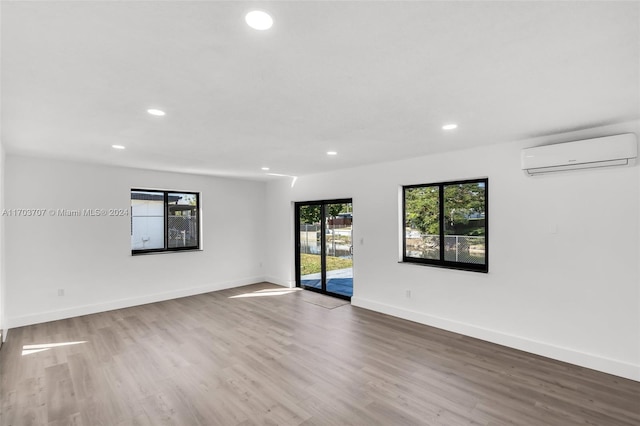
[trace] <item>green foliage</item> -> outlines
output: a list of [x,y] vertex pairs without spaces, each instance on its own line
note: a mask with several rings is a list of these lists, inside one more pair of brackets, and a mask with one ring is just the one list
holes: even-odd
[[[454,233],[458,230],[469,228],[470,223],[470,216],[485,212],[485,189],[483,184],[473,183],[467,184],[449,185],[444,187],[444,197],[445,203],[444,208],[446,219],[446,224],[447,234]],[[476,228],[464,233],[476,235],[484,234],[484,225],[480,228],[471,227]]]
[[305,205],[300,207],[299,211],[300,219],[300,224],[314,224],[320,222],[321,216],[321,206],[317,205]]
[[[458,232],[463,232],[468,235],[484,235],[484,224],[480,226],[474,225],[475,220],[470,217],[485,212],[485,203],[486,195],[484,184],[478,183],[469,183],[465,184],[449,185],[444,186],[444,210],[446,230],[447,234]],[[405,222],[408,227],[419,230],[422,234],[436,234],[440,233],[439,224],[439,186],[426,186],[428,187],[409,188],[405,190]]]
[[436,186],[428,187],[410,188],[405,190],[405,225],[418,230],[422,233],[431,234],[439,234],[439,188]]
[[327,212],[329,217],[334,217],[338,216],[339,213],[342,213],[346,206],[345,204],[329,204],[328,207],[329,207]]
[[[321,205],[304,205],[300,207],[300,224],[314,224],[320,222],[321,218]],[[330,218],[338,216],[341,213],[346,212],[347,206],[346,204],[329,204],[326,214]]]
[[186,194],[183,198],[186,200],[189,205],[196,206],[196,196],[192,194]]

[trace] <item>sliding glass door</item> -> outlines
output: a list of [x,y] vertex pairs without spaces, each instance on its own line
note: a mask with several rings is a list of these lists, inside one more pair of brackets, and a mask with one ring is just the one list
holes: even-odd
[[352,199],[346,199],[295,203],[296,229],[296,278],[297,286],[307,289],[343,298],[350,299],[353,293],[353,246],[352,242],[353,226]]

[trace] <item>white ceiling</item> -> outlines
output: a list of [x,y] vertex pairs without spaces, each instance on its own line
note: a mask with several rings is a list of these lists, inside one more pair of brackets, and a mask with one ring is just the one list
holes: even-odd
[[[2,139],[7,152],[153,169],[264,179],[263,165],[276,174],[302,175],[476,146],[530,138],[640,119],[640,2],[545,2],[425,1],[421,2],[311,1],[256,2],[186,1],[2,1],[1,6]],[[244,24],[244,15],[255,8],[271,13],[275,24],[270,31],[256,31]],[[153,107],[167,111],[166,117],[152,117],[145,111]],[[459,129],[446,133],[440,127],[447,122],[458,122]],[[113,143],[127,146],[123,152],[110,148]],[[327,150],[339,151],[337,157],[327,157]]]

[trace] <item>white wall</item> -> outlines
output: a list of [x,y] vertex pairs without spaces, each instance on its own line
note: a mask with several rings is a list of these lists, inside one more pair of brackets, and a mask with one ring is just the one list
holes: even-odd
[[[282,285],[294,285],[294,254],[292,202],[332,198],[352,197],[354,213],[354,305],[378,311],[637,380],[640,376],[639,206],[640,190],[639,167],[632,167],[582,171],[534,178],[526,177],[520,169],[520,149],[543,141],[511,143],[299,178],[292,188],[289,180],[270,183],[267,188],[268,249],[268,279]],[[401,185],[435,182],[485,176],[489,177],[489,274],[484,274],[399,263],[399,211],[398,192]],[[591,131],[591,137],[631,130],[638,131],[638,122],[618,127]],[[590,135],[577,133],[566,137],[565,141]],[[411,298],[406,298],[406,290],[411,290]]]
[[[6,290],[5,265],[5,221],[4,216],[0,215],[0,330],[2,336],[2,340],[6,341],[8,328],[5,318],[5,294]],[[4,147],[0,139],[0,214],[4,209],[4,196],[5,192],[4,188],[5,184],[5,154]]]
[[[354,267],[355,283],[353,304],[640,381],[640,167],[595,170],[528,178],[519,169],[520,148],[547,142],[543,139],[456,152],[299,178],[293,187],[288,179],[269,183],[118,168],[7,155],[5,171],[5,208],[79,209],[88,208],[129,208],[129,190],[133,187],[202,191],[204,251],[131,257],[129,217],[6,217],[5,252],[6,289],[3,327],[7,328],[246,284],[266,279],[282,285],[294,285],[293,254],[294,250],[293,201],[352,197],[354,202]],[[398,263],[398,190],[401,185],[486,176],[490,178],[490,273],[483,274]],[[564,141],[632,130],[640,133],[640,125],[634,125],[564,136]],[[59,288],[65,288],[65,296],[56,295]]]
[[[45,215],[41,217],[6,217],[6,298],[9,302],[6,307],[7,326],[13,327],[204,292],[262,281],[265,243],[264,219],[265,183],[252,181],[137,170],[8,155],[6,161],[6,209],[130,209],[130,188],[150,188],[201,192],[203,251],[131,256],[130,217],[64,217]],[[58,296],[58,289],[64,289],[65,296]]]

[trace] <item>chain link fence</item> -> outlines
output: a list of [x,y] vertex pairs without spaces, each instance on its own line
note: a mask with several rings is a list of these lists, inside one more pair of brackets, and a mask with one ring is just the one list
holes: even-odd
[[172,216],[168,216],[169,242],[169,247],[190,247],[198,245],[197,216]]
[[468,263],[485,264],[485,237],[471,236],[459,236],[445,236],[445,260]]
[[[485,264],[485,236],[445,235],[445,260],[467,263],[481,264]],[[411,232],[406,239],[406,255],[412,257],[428,259],[440,259],[440,235],[421,234]]]

